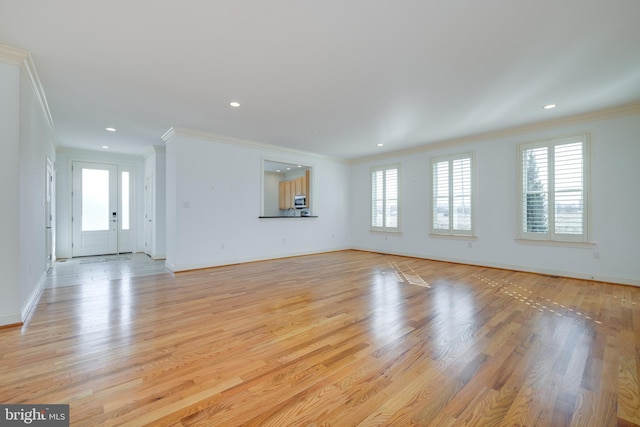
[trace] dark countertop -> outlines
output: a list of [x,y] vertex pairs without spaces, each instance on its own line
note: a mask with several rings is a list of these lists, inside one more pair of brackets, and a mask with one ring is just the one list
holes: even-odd
[[305,218],[318,218],[318,216],[259,216],[259,219],[263,219],[282,218],[296,219]]

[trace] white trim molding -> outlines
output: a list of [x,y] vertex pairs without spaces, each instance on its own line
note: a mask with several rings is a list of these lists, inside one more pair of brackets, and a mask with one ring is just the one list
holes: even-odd
[[28,299],[24,304],[21,310],[21,319],[23,323],[26,323],[29,317],[35,309],[40,298],[45,288],[46,284],[47,276],[47,272],[43,272],[43,273],[39,279],[35,289],[33,291]]
[[395,255],[442,262],[468,265],[500,269],[516,272],[522,272],[564,277],[575,279],[633,286],[640,287],[640,279],[636,278],[588,273],[560,270],[518,265],[496,262],[480,262],[463,258],[442,257],[430,254],[420,254],[411,252],[382,250],[364,248],[360,247],[352,247],[351,250],[383,254],[388,255]]
[[26,58],[31,55],[29,52],[21,49],[16,48],[6,45],[0,44],[0,62],[3,63],[16,66],[21,66]]
[[561,118],[550,120],[509,128],[482,133],[441,141],[427,142],[419,146],[371,156],[367,156],[351,160],[351,164],[365,163],[415,154],[478,143],[486,142],[492,140],[527,134],[550,129],[593,121],[626,116],[640,113],[640,103],[632,103],[602,110]]
[[[42,111],[44,118],[48,125],[51,132],[55,136],[55,128],[52,116],[48,104],[44,90],[40,80],[33,60],[30,52],[17,48],[6,45],[0,44],[0,63],[4,63],[20,67],[22,72],[27,79],[33,91],[36,100]],[[54,137],[54,141],[57,139]]]
[[276,151],[308,156],[319,158],[343,164],[350,164],[349,160],[328,156],[302,150],[298,150],[286,147],[253,141],[221,135],[203,132],[184,128],[172,127],[164,133],[161,137],[166,143],[175,137],[182,137],[194,139],[247,147],[262,150]]

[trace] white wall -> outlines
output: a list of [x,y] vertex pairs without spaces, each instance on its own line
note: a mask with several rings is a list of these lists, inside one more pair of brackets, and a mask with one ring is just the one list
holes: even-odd
[[0,250],[0,268],[3,273],[3,279],[0,283],[2,294],[0,301],[0,326],[24,322],[34,306],[44,286],[46,277],[45,220],[45,183],[47,158],[55,162],[55,139],[48,117],[48,113],[39,82],[28,52],[3,47],[0,56],[0,69],[0,128],[2,134],[2,155],[0,159],[0,197],[3,202],[0,218],[3,228]]
[[20,239],[19,228],[15,225],[20,223],[19,218],[19,175],[19,156],[20,134],[19,113],[20,91],[20,67],[0,63],[0,130],[2,134],[2,154],[0,158],[0,197],[3,207],[0,211],[0,224],[2,224],[2,239],[0,239],[0,271],[2,271],[0,307],[0,325],[4,325],[21,322],[20,309],[20,292],[19,257]]
[[284,174],[276,172],[264,172],[264,216],[276,216],[280,215],[279,204],[279,184],[284,178]]
[[[214,138],[203,139],[186,136],[177,133],[167,139],[167,267],[175,271],[342,249],[350,247],[348,227],[349,166],[343,163],[305,154],[295,154],[280,150],[219,142]],[[261,219],[261,194],[263,186],[262,163],[263,156],[291,163],[302,163],[313,167],[312,189],[313,213],[317,218]]]
[[134,228],[134,252],[144,252],[144,160],[142,156],[133,156],[109,153],[109,152],[68,149],[60,148],[57,153],[57,174],[56,193],[57,197],[56,212],[56,224],[57,228],[56,239],[56,254],[58,258],[72,258],[72,201],[71,197],[72,185],[71,165],[73,161],[79,161],[112,164],[131,167],[133,172],[132,182],[133,186],[132,197],[134,201],[132,208],[132,224]]
[[154,245],[152,255],[155,259],[166,259],[166,150],[164,146],[160,150],[156,150],[156,166],[155,164],[156,175],[154,181],[154,210],[155,214],[154,241]]
[[[153,146],[145,157],[144,168],[145,184],[150,177],[152,184],[152,188],[146,191],[151,191],[151,222],[152,226],[150,248],[146,248],[148,254],[154,259],[166,259],[166,150],[164,146]],[[144,192],[141,196],[144,202]]]
[[[469,143],[439,144],[438,149],[355,163],[351,172],[351,221],[352,243],[354,248],[442,260],[583,278],[640,285],[640,222],[637,217],[640,210],[640,169],[636,166],[640,155],[640,113],[630,115],[562,125],[552,125],[512,136],[490,138]],[[591,170],[591,215],[592,245],[565,245],[531,244],[516,241],[516,150],[519,143],[577,134],[591,132],[592,165]],[[430,157],[474,150],[476,155],[477,189],[477,239],[469,239],[434,237],[429,235],[430,183]],[[398,162],[401,166],[401,234],[369,232],[370,202],[370,167]],[[594,252],[599,254],[599,259],[594,258]]]
[[20,84],[20,202],[19,219],[20,247],[19,251],[20,261],[20,297],[22,318],[26,315],[42,290],[46,279],[46,260],[45,221],[46,175],[47,157],[54,164],[56,160],[55,149],[55,139],[51,128],[45,119],[40,104],[36,101],[29,79],[22,73]]

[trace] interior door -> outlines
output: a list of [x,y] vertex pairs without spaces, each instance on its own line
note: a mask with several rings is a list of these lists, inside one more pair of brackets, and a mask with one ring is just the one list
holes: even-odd
[[153,180],[153,176],[150,175],[145,178],[145,202],[144,207],[145,211],[144,216],[145,221],[144,225],[145,229],[145,252],[147,255],[152,256],[153,249],[152,244],[153,244],[152,237],[153,226],[152,221],[152,210]]
[[116,165],[100,164],[81,162],[73,162],[72,167],[73,190],[72,195],[73,213],[72,220],[73,226],[72,253],[73,257],[118,253],[118,177]]
[[45,267],[47,272],[51,269],[53,261],[53,232],[52,228],[53,218],[52,208],[53,178],[53,166],[49,158],[47,158],[45,184]]

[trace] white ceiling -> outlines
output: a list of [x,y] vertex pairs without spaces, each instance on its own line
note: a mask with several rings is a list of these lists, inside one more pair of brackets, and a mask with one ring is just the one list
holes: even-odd
[[[349,159],[640,102],[640,1],[636,0],[321,0],[102,0],[0,0],[0,43],[30,51],[46,93],[60,146],[98,150],[105,143],[115,152],[141,154],[151,145],[162,145],[161,135],[173,126]],[[559,105],[555,110],[542,110],[549,102]],[[229,107],[230,100],[242,103],[240,108]],[[115,134],[104,131],[109,126],[119,129]]]

